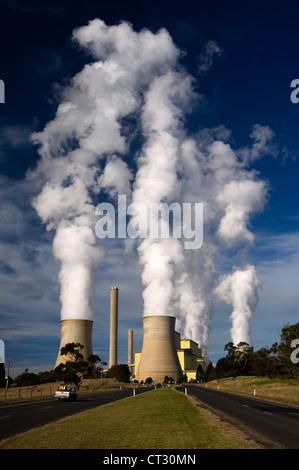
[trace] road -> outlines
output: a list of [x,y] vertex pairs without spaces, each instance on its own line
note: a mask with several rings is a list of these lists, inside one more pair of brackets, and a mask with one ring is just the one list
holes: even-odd
[[225,416],[231,422],[235,424],[264,445],[269,448],[299,449],[299,407],[263,400],[253,397],[247,397],[237,394],[196,386],[188,385],[185,387],[177,387],[181,392],[187,387],[187,393],[194,396],[213,410]]
[[[0,405],[0,440],[31,429],[66,417],[87,410],[125,398],[133,395],[132,388],[99,393],[90,395],[78,396],[77,401],[58,401],[55,399],[43,400],[36,402],[32,402],[4,405]],[[136,395],[153,389],[151,387],[143,387],[134,389]]]

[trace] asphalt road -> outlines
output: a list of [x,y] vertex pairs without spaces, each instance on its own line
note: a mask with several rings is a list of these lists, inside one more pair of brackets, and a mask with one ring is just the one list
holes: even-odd
[[[268,448],[279,449],[299,449],[299,407],[260,399],[253,397],[247,397],[237,394],[195,386],[187,385],[186,387],[189,394],[193,395],[210,408],[224,416],[231,422],[239,427]],[[184,391],[184,387],[177,387],[180,391]]]
[[[87,410],[134,395],[132,389],[117,390],[90,395],[81,396],[79,395],[76,401],[57,401],[56,399],[42,400],[37,402],[33,402],[5,405],[0,405],[0,440],[31,429],[66,417]],[[136,395],[153,389],[151,387],[144,387],[135,389]]]

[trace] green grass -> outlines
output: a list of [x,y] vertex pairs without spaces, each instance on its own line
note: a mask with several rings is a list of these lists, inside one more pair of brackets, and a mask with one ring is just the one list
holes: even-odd
[[211,424],[198,408],[191,403],[186,396],[168,387],[158,389],[119,401],[113,404],[102,406],[94,410],[83,413],[0,442],[0,449],[160,449],[233,449],[240,448],[240,443],[235,439],[230,437],[215,424]]
[[297,405],[299,405],[299,379],[270,379],[266,377],[246,376],[242,376],[238,377],[230,377],[225,379],[215,380],[207,383],[207,388],[213,388],[251,396],[254,396],[254,389],[255,391],[255,396],[259,398],[267,399]]
[[[60,386],[61,382],[41,384],[36,385],[19,387],[13,385],[7,390],[4,388],[0,389],[0,403],[18,402],[39,400],[54,397],[54,393]],[[122,383],[120,384],[118,380],[105,378],[106,379],[82,379],[80,386],[79,394],[82,395],[92,393],[93,391],[100,392],[112,389],[126,388],[131,388],[135,385],[128,383]]]

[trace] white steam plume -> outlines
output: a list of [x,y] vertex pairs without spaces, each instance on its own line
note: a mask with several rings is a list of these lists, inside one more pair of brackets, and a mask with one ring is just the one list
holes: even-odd
[[[148,209],[146,213],[150,214],[149,205],[153,203],[180,201],[181,197],[179,176],[180,162],[180,147],[182,136],[182,129],[183,111],[188,106],[193,95],[190,77],[183,72],[179,73],[169,70],[166,74],[156,77],[145,96],[145,101],[142,112],[142,127],[145,140],[138,162],[139,167],[136,176],[132,198],[134,203],[143,203]],[[162,239],[146,238],[138,247],[140,262],[143,267],[142,280],[144,287],[144,315],[175,315],[174,307],[175,289],[174,281],[175,271],[183,260],[183,249],[180,239]],[[151,218],[149,218],[149,226],[151,223]]]
[[138,111],[142,100],[141,92],[152,81],[153,77],[169,69],[169,64],[176,61],[179,52],[172,42],[168,33],[162,29],[156,35],[145,29],[138,33],[134,32],[130,24],[124,22],[116,26],[109,27],[101,20],[95,19],[87,25],[74,31],[73,37],[80,47],[84,48],[93,55],[94,61],[88,64],[74,77],[69,85],[62,91],[61,100],[54,119],[45,126],[44,131],[32,135],[33,142],[39,145],[40,159],[35,170],[28,173],[28,178],[42,182],[41,192],[33,199],[33,205],[43,222],[47,224],[47,229],[56,231],[53,244],[54,257],[62,263],[59,278],[61,286],[61,319],[74,318],[91,319],[90,298],[92,282],[92,272],[99,264],[104,254],[103,248],[96,245],[94,203],[93,198],[103,189],[113,196],[119,192],[130,193],[129,183],[132,176],[127,164],[115,153],[122,154],[127,152],[129,139],[121,124],[121,119]]
[[204,75],[209,71],[213,64],[213,60],[214,56],[221,56],[223,53],[222,47],[221,49],[215,40],[210,40],[204,45],[203,52],[201,53],[199,58],[200,62],[198,69],[198,73],[201,75]]
[[[194,80],[180,64],[181,53],[166,30],[162,29],[155,34],[145,29],[136,33],[130,24],[123,22],[115,26],[107,26],[102,20],[96,19],[85,26],[75,30],[73,36],[78,45],[87,51],[93,58],[61,93],[61,100],[54,119],[46,125],[42,132],[34,134],[33,141],[39,145],[40,159],[36,168],[27,176],[41,182],[40,192],[34,199],[33,204],[48,230],[56,230],[53,245],[53,254],[61,263],[60,273],[62,318],[93,318],[89,305],[93,271],[99,264],[104,254],[103,249],[96,244],[94,229],[96,220],[94,211],[101,193],[113,200],[120,194],[126,194],[133,203],[148,207],[151,202],[204,203],[204,238],[202,247],[196,250],[185,250],[183,240],[143,238],[137,247],[140,262],[143,268],[142,277],[145,315],[176,315],[184,334],[197,342],[207,355],[212,305],[212,296],[217,276],[217,254],[225,249],[237,250],[253,243],[254,237],[249,227],[250,217],[263,208],[267,198],[267,186],[248,165],[273,150],[270,143],[274,133],[267,127],[255,125],[251,136],[254,142],[251,147],[234,150],[229,144],[230,132],[222,126],[212,129],[203,129],[193,136],[185,126],[185,116],[201,98],[193,89]],[[130,163],[130,143],[136,134],[141,141],[136,156],[137,172]],[[202,65],[207,69],[212,64],[205,57]],[[213,48],[209,53],[218,54],[223,51]]]
[[257,272],[253,265],[248,264],[242,269],[235,268],[233,272],[224,276],[215,290],[216,295],[233,307],[233,310],[230,318],[232,322],[231,335],[232,342],[236,346],[241,342],[245,342],[252,346],[252,341],[250,333],[250,320],[257,305],[258,301],[258,290],[262,285],[262,281],[258,279]]
[[228,249],[234,250],[237,255],[239,249],[243,249],[254,242],[254,235],[249,229],[250,217],[263,209],[267,199],[267,183],[258,179],[257,173],[248,169],[248,156],[254,153],[254,159],[260,158],[269,148],[269,141],[265,136],[270,139],[274,136],[268,132],[263,132],[263,126],[255,126],[259,131],[252,134],[254,141],[253,146],[241,150],[233,150],[227,141],[230,137],[230,133],[223,126],[212,129],[205,129],[193,138],[185,141],[182,154],[183,158],[185,185],[183,197],[184,201],[204,201],[204,241],[201,249],[185,253],[185,262],[184,281],[181,285],[181,293],[180,308],[186,319],[186,334],[199,343],[204,353],[207,351],[209,330],[212,310],[212,294],[217,280],[217,256]]

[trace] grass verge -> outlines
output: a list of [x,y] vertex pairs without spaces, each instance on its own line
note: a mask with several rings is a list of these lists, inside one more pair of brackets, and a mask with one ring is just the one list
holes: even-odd
[[299,405],[299,379],[270,379],[266,377],[246,376],[241,376],[239,377],[231,377],[224,379],[216,380],[206,383],[207,387],[246,395],[276,401],[282,402],[290,404]]
[[227,423],[222,426],[220,421],[213,413],[205,414],[189,399],[184,395],[168,387],[164,387],[149,392],[122,400],[115,403],[103,406],[91,411],[81,413],[73,417],[62,420],[5,440],[0,442],[0,449],[224,449],[259,448],[256,444],[240,434],[239,430],[235,435],[233,428],[229,429]]
[[[0,404],[5,403],[12,403],[45,399],[50,397],[54,397],[55,392],[61,384],[61,382],[60,382],[20,387],[13,386],[6,391],[5,388],[0,389]],[[120,382],[115,379],[82,379],[80,386],[79,393],[81,395],[97,392],[102,392],[113,389],[126,388],[136,388],[135,384],[126,383]]]

